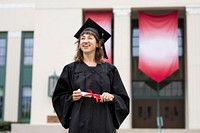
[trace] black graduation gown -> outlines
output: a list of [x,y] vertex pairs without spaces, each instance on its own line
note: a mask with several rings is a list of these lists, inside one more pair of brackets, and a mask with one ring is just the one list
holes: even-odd
[[[116,133],[116,129],[118,129],[120,125],[129,113],[129,98],[128,96],[117,69],[114,65],[107,63],[99,64],[95,67],[91,67],[87,66],[84,62],[74,62],[65,66],[58,80],[52,99],[53,106],[63,127],[65,128],[69,128],[69,133]],[[93,93],[100,94],[104,92],[108,92],[114,95],[115,99],[111,102],[98,102],[93,98],[83,97],[79,100],[74,102],[71,101],[72,96],[72,92],[77,89],[81,89],[81,91],[87,92],[89,88]]]

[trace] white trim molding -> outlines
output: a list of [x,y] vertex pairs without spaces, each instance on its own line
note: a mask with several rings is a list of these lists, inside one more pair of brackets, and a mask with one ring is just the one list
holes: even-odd
[[22,34],[20,31],[9,31],[8,34],[8,38],[21,38]]
[[200,14],[200,7],[186,7],[186,13],[189,14]]
[[27,8],[35,8],[35,4],[33,3],[8,3],[10,4],[6,3],[4,4],[0,4],[0,9],[14,9]]
[[131,9],[129,8],[116,8],[114,9],[113,10],[114,14],[119,15],[130,15]]

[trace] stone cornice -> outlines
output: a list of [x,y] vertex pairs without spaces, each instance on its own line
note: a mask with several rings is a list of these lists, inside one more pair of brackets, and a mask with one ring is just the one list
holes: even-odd
[[187,14],[200,14],[200,7],[186,7],[186,10]]
[[0,4],[0,9],[13,9],[26,8],[35,8],[35,4],[33,3],[8,3],[10,4],[6,3],[4,4]]

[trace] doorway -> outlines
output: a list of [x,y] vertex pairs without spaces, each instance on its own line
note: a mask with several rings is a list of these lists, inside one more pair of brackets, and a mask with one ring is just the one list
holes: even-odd
[[163,122],[162,128],[185,128],[185,107],[184,72],[184,19],[179,17],[178,22],[178,43],[179,65],[179,69],[160,83],[154,81],[143,73],[143,72],[138,69],[139,42],[139,36],[138,19],[132,19],[132,128],[158,128],[157,119],[159,115],[162,119],[162,124]]

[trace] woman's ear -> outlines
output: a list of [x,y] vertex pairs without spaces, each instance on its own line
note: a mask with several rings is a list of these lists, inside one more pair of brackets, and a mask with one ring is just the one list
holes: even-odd
[[96,45],[96,48],[100,48],[101,47],[98,42]]
[[81,49],[80,42],[78,45],[78,49]]

